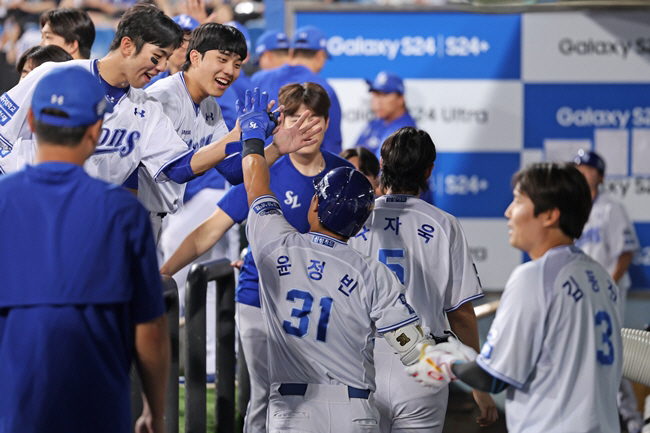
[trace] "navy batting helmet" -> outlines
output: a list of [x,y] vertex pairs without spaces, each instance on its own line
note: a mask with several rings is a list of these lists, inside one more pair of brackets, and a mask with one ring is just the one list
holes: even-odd
[[348,238],[353,236],[357,233],[371,213],[374,203],[374,190],[369,180],[361,172],[349,167],[339,167],[330,171],[321,179],[315,179],[314,183],[318,200],[318,219],[325,227],[333,232]]
[[587,165],[596,168],[600,173],[604,175],[605,171],[605,161],[597,153],[580,149],[576,155],[573,162],[577,165]]

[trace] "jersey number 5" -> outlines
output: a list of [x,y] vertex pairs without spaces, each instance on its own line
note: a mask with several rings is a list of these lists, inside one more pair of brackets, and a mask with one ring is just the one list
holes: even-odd
[[[294,326],[290,320],[284,320],[283,325],[284,330],[290,335],[298,337],[303,337],[308,334],[309,328],[310,314],[312,310],[313,302],[314,298],[309,292],[297,289],[292,289],[287,294],[287,300],[291,302],[303,301],[302,308],[292,308],[291,317],[298,319],[298,326]],[[319,303],[321,311],[318,323],[316,339],[323,342],[326,341],[327,330],[333,299],[328,297],[322,297]]]
[[603,310],[599,310],[595,316],[595,325],[598,327],[604,323],[606,325],[606,329],[602,334],[602,344],[606,346],[607,350],[597,350],[597,359],[600,364],[605,365],[612,365],[614,361],[614,347],[611,338],[613,330],[611,320],[609,314]]
[[401,264],[397,263],[388,263],[388,258],[399,259],[404,259],[404,249],[392,249],[386,248],[384,249],[378,249],[378,260],[386,265],[398,278],[401,283],[404,284],[405,276],[405,268]]

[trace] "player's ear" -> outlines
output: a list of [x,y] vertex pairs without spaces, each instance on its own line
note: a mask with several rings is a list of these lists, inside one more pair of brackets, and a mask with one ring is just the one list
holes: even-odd
[[559,227],[559,223],[561,212],[557,207],[546,211],[539,215],[543,217],[543,226],[548,228],[555,227]]
[[121,40],[120,44],[120,48],[122,53],[125,57],[129,57],[132,53],[133,52],[135,52],[135,45],[132,40],[132,39],[127,36],[124,36]]
[[429,179],[431,175],[434,168],[434,164],[433,164],[427,169],[426,174],[426,178]]
[[196,50],[192,50],[189,55],[190,61],[192,66],[196,67],[199,66],[200,62],[201,62],[202,58],[201,54]]
[[27,120],[29,127],[32,132],[34,132],[34,117],[33,112],[31,106],[28,110],[27,115]]
[[73,40],[71,43],[67,44],[69,48],[67,51],[74,59],[75,56],[73,55],[79,51],[79,43],[77,40]]
[[89,156],[93,154],[99,140],[102,128],[103,119],[99,119],[96,123],[88,127],[84,136],[85,141],[84,145],[87,145],[89,154],[87,155]]

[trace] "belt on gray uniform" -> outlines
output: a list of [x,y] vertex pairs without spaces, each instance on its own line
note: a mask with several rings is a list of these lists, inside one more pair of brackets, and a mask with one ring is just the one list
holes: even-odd
[[158,212],[160,213],[156,213],[156,216],[160,217],[161,219],[163,218],[168,214],[164,212]]
[[[294,383],[284,383],[279,386],[278,392],[282,395],[297,395],[304,396],[307,390],[308,384]],[[349,398],[368,399],[370,394],[370,390],[366,390],[352,387],[348,385],[348,394]]]

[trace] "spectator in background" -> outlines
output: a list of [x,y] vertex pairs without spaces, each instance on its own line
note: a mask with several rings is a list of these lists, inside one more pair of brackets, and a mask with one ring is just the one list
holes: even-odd
[[160,73],[151,79],[151,81],[144,87],[146,88],[162,78],[165,78],[180,71],[182,66],[186,60],[187,49],[190,39],[192,31],[200,25],[197,20],[186,14],[173,16],[173,21],[177,23],[182,29],[184,34],[183,38],[183,42],[180,47],[173,51],[172,55],[168,58],[168,69]]
[[373,186],[377,198],[383,195],[383,190],[380,186],[379,179],[380,166],[377,157],[372,152],[365,148],[361,147],[356,147],[343,150],[340,155],[342,157],[352,163],[356,169],[362,172],[369,180]]
[[[585,177],[589,186],[593,202],[590,214],[581,237],[575,242],[584,252],[605,267],[619,287],[619,305],[621,309],[621,318],[624,319],[625,305],[628,290],[631,286],[631,280],[628,271],[634,255],[640,248],[639,242],[633,226],[623,205],[610,195],[599,193],[599,188],[604,179],[605,169],[605,161],[595,152],[580,150],[573,161],[578,169]],[[631,382],[623,377],[617,397],[619,412],[629,433],[639,433],[643,425],[643,419],[638,410],[638,403]]]
[[[170,362],[170,343],[152,232],[147,212],[129,192],[89,176],[81,166],[94,153],[101,132],[104,113],[112,111],[99,80],[81,66],[50,70],[35,86],[27,120],[38,139],[38,164],[0,178],[0,222],[2,243],[13,247],[0,249],[0,262],[8,266],[2,270],[3,285],[0,291],[0,418],[3,431],[29,433],[49,431],[127,433],[132,431],[129,372],[134,356],[142,383],[146,410],[137,423],[152,432],[164,431],[165,394]],[[110,272],[106,267],[106,254],[111,255]]]
[[372,110],[376,118],[368,123],[357,141],[357,146],[365,147],[374,152],[379,159],[381,147],[386,138],[399,129],[407,126],[416,127],[415,121],[409,114],[405,105],[403,80],[398,75],[385,71],[380,71],[373,81],[367,80],[370,87]]
[[16,70],[20,75],[21,80],[26,76],[35,68],[46,62],[64,62],[69,60],[73,60],[72,56],[61,47],[54,45],[48,46],[35,46],[26,51],[19,59],[16,66]]
[[322,148],[338,155],[342,149],[341,124],[341,109],[339,101],[334,90],[325,79],[318,75],[324,66],[328,55],[326,49],[326,36],[321,30],[313,26],[307,26],[297,29],[292,40],[289,64],[273,69],[259,71],[251,79],[253,85],[267,92],[270,100],[277,101],[280,88],[287,84],[313,82],[319,84],[327,91],[331,104],[329,111],[329,124],[322,144]]
[[256,44],[255,52],[258,64],[261,70],[271,69],[281,67],[289,62],[289,41],[287,36],[283,31],[269,30],[258,37]]
[[41,30],[42,39],[40,44],[41,46],[54,45],[61,47],[75,59],[89,59],[95,38],[95,27],[88,14],[84,11],[80,9],[70,9],[64,8],[50,10],[41,15],[39,23]]

